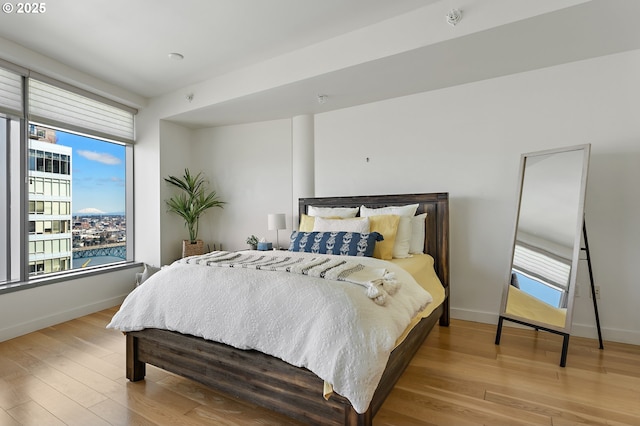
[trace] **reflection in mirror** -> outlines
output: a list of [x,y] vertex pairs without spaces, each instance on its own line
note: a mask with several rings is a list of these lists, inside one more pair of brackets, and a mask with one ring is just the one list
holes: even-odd
[[506,313],[560,328],[565,328],[567,317],[566,313],[568,297],[569,278],[571,266],[569,260],[560,258],[551,253],[537,247],[527,247],[522,241],[517,241],[515,245],[511,279],[507,302]]
[[[583,219],[584,200],[590,145],[582,145],[576,147],[526,154],[521,159],[519,202],[517,212],[510,271],[504,291],[499,323],[499,331],[505,319],[564,335],[566,346],[571,326],[573,299]],[[495,340],[499,344],[499,334]],[[563,359],[567,355],[563,349]]]

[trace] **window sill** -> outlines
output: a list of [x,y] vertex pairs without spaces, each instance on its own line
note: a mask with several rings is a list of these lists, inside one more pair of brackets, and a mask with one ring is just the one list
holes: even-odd
[[5,283],[0,285],[0,295],[3,294],[47,285],[95,276],[122,270],[142,267],[144,263],[132,261],[133,262],[125,262],[97,267],[85,270],[77,271],[65,272],[53,275],[53,274],[41,277],[36,277],[27,281]]

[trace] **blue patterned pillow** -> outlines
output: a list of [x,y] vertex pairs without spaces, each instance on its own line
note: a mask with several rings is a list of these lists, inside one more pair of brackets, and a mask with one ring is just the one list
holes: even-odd
[[366,233],[346,232],[302,232],[294,231],[291,236],[289,251],[354,256],[363,256],[372,257],[376,241],[383,241],[383,236],[377,232]]

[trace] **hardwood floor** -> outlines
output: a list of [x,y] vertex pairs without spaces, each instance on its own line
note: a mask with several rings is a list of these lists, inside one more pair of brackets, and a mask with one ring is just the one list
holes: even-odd
[[[640,425],[640,346],[605,342],[605,350],[600,351],[595,340],[571,337],[566,368],[558,367],[562,339],[555,335],[505,327],[500,346],[494,346],[495,326],[454,320],[449,328],[436,327],[415,357],[374,420],[374,425],[519,425],[523,424],[566,425]],[[200,425],[207,424],[236,425],[272,425],[297,424],[282,416],[235,401],[190,381],[148,365],[146,381],[131,384],[125,379],[124,335],[104,327],[117,309],[113,308],[0,343],[0,425]]]

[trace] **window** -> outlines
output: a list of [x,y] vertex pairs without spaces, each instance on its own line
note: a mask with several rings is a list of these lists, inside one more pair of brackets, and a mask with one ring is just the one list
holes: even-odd
[[565,259],[539,248],[530,246],[518,241],[514,247],[513,270],[517,277],[520,288],[524,291],[533,295],[555,307],[566,307],[568,286],[571,270],[570,260]]
[[[30,123],[29,158],[28,165],[37,164],[33,159],[45,158],[44,172],[37,167],[29,170],[30,191],[29,195],[30,219],[36,220],[30,240],[46,235],[45,253],[54,266],[41,268],[36,261],[37,252],[29,251],[29,257],[36,267],[31,269],[31,275],[85,268],[125,261],[127,257],[126,218],[126,147],[121,144],[45,127]],[[51,169],[47,164],[49,157],[53,161]],[[60,234],[64,235],[64,239],[60,239]],[[49,217],[55,220],[44,220]]]
[[[0,232],[0,288],[17,287],[28,282],[45,283],[39,279],[56,274],[71,274],[81,269],[98,269],[103,266],[133,260],[132,229],[126,226],[132,224],[132,170],[134,110],[128,107],[9,64],[0,60],[0,193],[3,207],[0,213],[0,227],[8,232]],[[28,99],[23,99],[22,92],[29,93]]]

